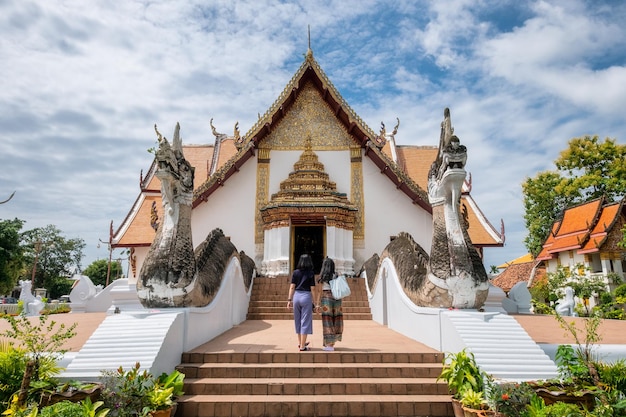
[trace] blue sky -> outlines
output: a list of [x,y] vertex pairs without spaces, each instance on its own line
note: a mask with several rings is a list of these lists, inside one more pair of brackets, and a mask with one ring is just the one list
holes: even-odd
[[301,64],[308,45],[307,26],[311,27],[311,45],[315,58],[347,102],[375,132],[383,121],[389,127],[401,120],[396,142],[406,145],[437,145],[444,107],[450,107],[455,132],[468,149],[467,171],[472,174],[474,199],[497,229],[502,218],[506,228],[506,247],[485,250],[487,268],[526,254],[521,183],[543,170],[554,169],[553,162],[571,138],[589,135],[614,138],[623,145],[626,134],[626,25],[626,5],[623,1],[567,0],[557,1],[477,0],[419,1],[330,0],[326,1],[135,1],[113,2],[0,0],[0,201],[17,191],[12,201],[0,206],[0,219],[23,218],[26,230],[54,223],[68,238],[81,237],[87,245],[82,267],[109,254],[105,247],[98,248],[99,239],[107,240],[110,220],[118,227],[138,194],[140,171],[148,169],[153,157],[147,150],[155,144],[154,123],[168,138],[179,121],[184,143],[213,143],[209,119],[219,131],[230,132],[237,121],[243,135],[270,106]]

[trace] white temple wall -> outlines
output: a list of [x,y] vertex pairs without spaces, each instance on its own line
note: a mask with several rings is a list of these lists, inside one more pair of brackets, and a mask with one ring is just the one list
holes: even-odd
[[226,182],[213,193],[207,201],[201,203],[193,209],[191,222],[194,249],[204,241],[210,232],[216,228],[220,228],[236,247],[238,251],[244,251],[249,257],[254,258],[255,250],[254,238],[255,222],[256,174],[256,163],[252,160],[242,166],[240,171],[231,176]]
[[430,253],[432,238],[432,215],[416,204],[403,192],[394,186],[386,175],[381,173],[379,168],[368,158],[363,156],[363,170],[365,217],[365,244],[363,248],[355,248],[355,269],[359,269],[363,263],[375,253],[380,254],[390,241],[390,237],[396,235],[400,232],[408,232],[413,238],[426,252]]
[[132,269],[129,265],[128,278],[129,284],[136,284],[137,280],[137,275],[139,274],[141,266],[147,256],[150,247],[138,247],[134,249],[135,262],[136,266],[135,274]]

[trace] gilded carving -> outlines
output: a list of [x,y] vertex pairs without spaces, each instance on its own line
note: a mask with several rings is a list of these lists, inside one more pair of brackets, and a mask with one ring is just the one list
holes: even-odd
[[[264,239],[264,235],[263,220],[260,209],[267,203],[269,194],[269,163],[262,163],[260,160],[257,166],[256,204],[255,217],[255,244],[263,243]],[[269,162],[269,152],[266,161]]]
[[301,220],[312,221],[349,230],[354,228],[355,221],[356,207],[350,202],[345,194],[337,192],[336,183],[330,180],[324,169],[324,165],[319,161],[317,155],[312,149],[311,140],[307,140],[305,150],[294,165],[294,171],[290,173],[287,179],[281,182],[279,191],[273,195],[268,203],[259,209],[264,229],[282,227]]
[[351,192],[350,199],[357,208],[357,211],[354,222],[353,238],[356,240],[361,240],[365,238],[364,233],[365,226],[364,223],[364,212],[363,189],[363,183],[362,162],[361,151],[360,147],[353,146],[350,150],[351,152]]
[[261,148],[268,148],[278,150],[303,149],[305,140],[310,139],[312,145],[315,149],[326,150],[332,150],[345,149],[353,145],[355,141],[343,125],[337,119],[333,111],[321,96],[319,92],[311,82],[307,82],[302,88],[293,105],[285,116],[259,146]]

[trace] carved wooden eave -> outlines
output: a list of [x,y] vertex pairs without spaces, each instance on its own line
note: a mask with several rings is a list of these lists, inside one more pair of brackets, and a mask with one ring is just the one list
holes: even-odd
[[361,148],[366,149],[366,154],[396,186],[406,194],[414,203],[431,212],[426,192],[422,189],[392,161],[379,150],[384,144],[376,133],[359,117],[342,97],[314,58],[310,49],[306,55],[304,61],[272,106],[262,115],[246,134],[237,138],[238,153],[234,156],[217,172],[208,179],[194,194],[193,208],[204,201],[251,157],[261,141],[266,138],[284,117],[295,102],[302,88],[306,83],[311,82],[319,91],[323,99],[333,111],[337,120],[344,125],[347,131],[357,142]]

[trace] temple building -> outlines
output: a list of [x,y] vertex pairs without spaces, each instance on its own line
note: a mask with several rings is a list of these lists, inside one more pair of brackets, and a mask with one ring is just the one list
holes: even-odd
[[[333,258],[339,273],[354,275],[372,255],[380,253],[399,232],[409,233],[420,246],[430,249],[433,232],[432,209],[426,192],[429,172],[438,152],[437,131],[433,132],[433,146],[409,146],[396,144],[397,125],[390,133],[383,125],[377,134],[355,113],[326,76],[309,49],[302,64],[273,104],[244,135],[235,124],[232,134],[220,134],[211,122],[214,143],[197,145],[183,144],[183,156],[194,167],[191,227],[194,247],[198,246],[213,229],[220,228],[236,248],[254,260],[258,274],[271,277],[290,274],[302,252],[311,254],[318,270],[325,255]],[[112,248],[131,248],[129,280],[136,279],[163,215],[160,180],[155,175],[157,167],[154,163],[141,179],[138,198],[111,238]],[[504,246],[503,225],[499,231],[487,220],[470,194],[471,182],[466,179],[461,197],[461,208],[472,243],[482,256],[484,248]]]
[[595,276],[603,279],[607,286],[607,291],[612,291],[626,279],[626,250],[618,245],[623,238],[623,230],[626,225],[626,207],[624,203],[626,199],[610,203],[604,196],[590,201],[566,208],[561,217],[554,222],[550,232],[544,243],[541,251],[536,259],[544,264],[548,273],[555,273],[561,267],[580,276]]

